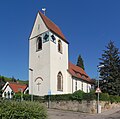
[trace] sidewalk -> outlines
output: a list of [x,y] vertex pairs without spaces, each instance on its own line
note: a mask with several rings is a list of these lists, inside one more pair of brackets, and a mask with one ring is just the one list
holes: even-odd
[[108,115],[113,114],[119,111],[120,111],[120,107],[115,108],[111,109],[105,111],[98,115]]
[[116,119],[120,119],[120,113],[117,113],[120,111],[120,107],[115,108],[111,109],[110,109],[103,112],[99,114],[93,114],[89,115],[83,119],[112,119],[112,118]]

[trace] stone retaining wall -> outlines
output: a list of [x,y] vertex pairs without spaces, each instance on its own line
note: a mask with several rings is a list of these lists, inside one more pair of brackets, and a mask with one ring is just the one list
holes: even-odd
[[[80,102],[76,101],[52,101],[51,103],[50,101],[49,107],[55,109],[70,110],[74,111],[78,111],[88,113],[97,113],[97,102],[95,101],[89,101],[91,102],[84,101]],[[120,107],[120,103],[112,103],[112,104],[108,102],[100,101],[101,109],[102,112],[109,109],[113,108]]]

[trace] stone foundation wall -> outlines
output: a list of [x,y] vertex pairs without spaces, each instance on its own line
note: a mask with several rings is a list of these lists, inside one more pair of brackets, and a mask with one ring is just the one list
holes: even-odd
[[[52,101],[51,103],[50,101],[49,107],[53,109],[57,109],[66,110],[78,111],[88,113],[97,113],[97,102],[95,101],[89,101],[91,102],[84,101],[80,102],[76,101]],[[106,110],[118,107],[120,107],[120,103],[112,103],[112,104],[108,102],[100,101],[101,109],[102,112]]]

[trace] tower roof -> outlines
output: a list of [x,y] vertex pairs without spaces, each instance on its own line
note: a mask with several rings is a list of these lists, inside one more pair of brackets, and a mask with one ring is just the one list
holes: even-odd
[[47,17],[44,15],[39,11],[39,13],[45,24],[49,30],[50,30],[61,38],[63,38],[61,39],[67,43],[69,42],[67,41],[59,27],[54,23]]

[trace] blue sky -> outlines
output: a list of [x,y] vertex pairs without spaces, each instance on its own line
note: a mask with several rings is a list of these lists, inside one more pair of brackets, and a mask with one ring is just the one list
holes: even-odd
[[112,40],[115,42],[116,47],[120,48],[120,0],[18,0],[1,0],[0,3],[0,60],[0,74],[9,77],[13,77],[18,78],[24,80],[28,80],[28,40],[37,12],[43,8],[41,7],[46,7],[47,11],[46,12],[46,16],[48,17],[55,23],[60,27],[63,33],[69,42],[70,43],[69,48],[69,60],[75,64],[76,64],[78,55],[81,54],[83,58],[85,66],[85,69],[87,73],[91,78],[95,78],[97,75],[97,66],[99,63],[99,59],[109,41]]

